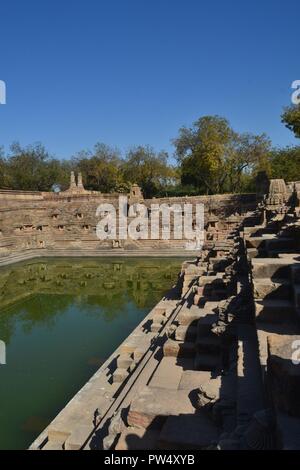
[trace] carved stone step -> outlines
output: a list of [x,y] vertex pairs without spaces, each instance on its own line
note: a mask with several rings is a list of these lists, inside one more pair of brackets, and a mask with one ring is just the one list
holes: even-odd
[[138,450],[146,450],[157,449],[157,443],[160,435],[160,431],[155,429],[147,429],[135,427],[127,427],[121,434],[115,448],[117,451]]
[[175,337],[176,341],[183,341],[194,342],[196,338],[197,334],[197,326],[191,325],[186,326],[182,325],[178,326],[175,332]]
[[173,390],[157,388],[148,386],[143,388],[139,393],[137,397],[132,400],[128,414],[127,421],[130,426],[146,428],[151,425],[152,428],[160,428],[163,424],[168,416],[172,415],[189,414],[194,414],[195,410],[185,390]]
[[288,300],[280,300],[276,299],[274,300],[259,300],[255,301],[255,313],[257,320],[261,321],[276,322],[286,322],[292,319],[295,313],[294,303]]
[[166,389],[177,390],[183,373],[183,368],[177,362],[177,357],[163,357],[153,375],[148,386]]
[[181,310],[176,319],[179,324],[180,325],[184,326],[193,325],[191,324],[196,325],[198,320],[200,319],[208,313],[206,312],[205,312],[201,309],[195,306],[193,306],[189,309],[186,308]]
[[182,374],[178,389],[181,390],[187,390],[191,391],[197,389],[203,383],[207,382],[211,377],[211,372],[209,371],[197,370],[183,370]]
[[267,251],[272,251],[276,250],[277,251],[289,249],[289,250],[294,249],[295,249],[295,241],[293,238],[283,237],[279,237],[277,238],[268,240],[267,239],[265,244],[266,246]]
[[171,339],[168,339],[165,343],[163,348],[164,356],[167,357],[193,357],[195,354],[195,344],[190,342],[183,342],[175,341]]
[[118,356],[117,361],[117,368],[126,369],[128,369],[131,365],[133,361],[133,358],[131,354],[122,354]]
[[277,279],[272,280],[267,278],[268,279],[254,279],[253,284],[253,292],[254,298],[259,300],[268,299],[278,299],[287,300],[291,299],[292,293],[292,289],[290,281],[287,279]]
[[252,268],[252,274],[254,279],[264,279],[268,278],[272,279],[289,279],[291,270],[291,260],[284,258],[255,258],[251,260]]
[[78,425],[76,426],[75,426],[71,434],[68,438],[65,443],[65,450],[80,450],[89,437],[91,433],[91,426],[89,425]]
[[113,376],[113,383],[121,383],[128,377],[129,373],[128,369],[118,368],[114,371]]
[[265,235],[260,237],[251,237],[246,240],[246,247],[249,248],[264,249],[268,251],[270,250],[274,250],[287,249],[294,248],[295,243],[293,238],[283,237],[277,238],[270,234]]

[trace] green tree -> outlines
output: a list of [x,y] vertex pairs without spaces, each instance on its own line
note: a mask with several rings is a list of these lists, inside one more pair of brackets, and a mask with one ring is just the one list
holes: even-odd
[[179,131],[179,136],[173,142],[181,169],[181,180],[183,185],[193,184],[200,193],[204,192],[210,194],[226,192],[236,192],[241,190],[245,181],[251,173],[268,167],[268,156],[270,143],[265,135],[257,136],[249,134],[239,134],[234,131],[226,119],[218,116],[204,116],[197,120],[191,128],[182,127]]
[[271,171],[270,156],[271,142],[265,134],[255,135],[248,133],[241,134],[235,134],[232,144],[232,150],[226,163],[225,170],[227,174],[227,188],[229,192],[238,192],[247,191],[249,186],[256,176],[259,171],[266,171],[269,175]]
[[294,132],[295,136],[300,139],[300,105],[293,105],[285,108],[283,113],[281,117],[281,122],[283,122],[287,128]]
[[6,188],[8,183],[7,166],[7,161],[5,157],[5,153],[3,147],[0,147],[0,188]]
[[11,152],[7,160],[7,183],[11,189],[22,190],[27,190],[50,191],[53,184],[58,183],[61,177],[61,166],[58,160],[54,160],[48,153],[43,145],[39,143],[25,147],[21,147],[19,143],[13,143],[10,148]]
[[121,191],[126,188],[121,169],[121,163],[122,163],[119,151],[102,143],[95,144],[94,151],[83,151],[77,154],[73,159],[73,166],[83,174],[83,181],[87,189],[95,190],[107,193],[115,191]]
[[274,149],[271,154],[271,176],[274,178],[283,178],[287,181],[294,181],[299,179],[300,169],[300,145],[295,147],[288,147],[281,149]]
[[223,192],[227,175],[225,169],[226,162],[232,151],[232,141],[234,137],[234,133],[226,119],[218,116],[204,116],[197,120],[191,128],[182,127],[179,131],[179,137],[173,140],[175,146],[177,158],[182,168],[182,184],[194,184],[201,192],[204,190],[208,193],[218,193]]
[[51,159],[45,163],[44,170],[48,179],[53,182],[50,188],[52,191],[54,186],[60,187],[60,190],[65,190],[69,187],[70,181],[70,173],[73,169],[72,164],[70,160],[65,160]]
[[172,183],[176,177],[174,169],[168,165],[168,154],[165,152],[156,153],[151,146],[139,146],[131,148],[127,153],[122,167],[123,171],[124,179],[132,184],[137,183],[141,188],[145,197],[148,198],[153,196],[159,192],[165,186]]

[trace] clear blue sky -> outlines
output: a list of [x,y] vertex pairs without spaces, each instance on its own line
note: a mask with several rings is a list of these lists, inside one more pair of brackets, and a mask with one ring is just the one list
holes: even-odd
[[162,149],[172,152],[170,141],[176,135],[180,125],[189,125],[201,115],[218,114],[227,117],[236,130],[268,134],[276,146],[297,143],[290,132],[279,122],[282,106],[290,104],[291,82],[300,78],[299,0],[122,0],[0,0],[0,79],[7,83],[7,104],[0,107],[0,145],[7,147],[15,139],[24,145],[41,140],[56,157],[68,157],[79,150],[92,147],[98,140],[125,150],[132,144],[149,144],[158,150]]

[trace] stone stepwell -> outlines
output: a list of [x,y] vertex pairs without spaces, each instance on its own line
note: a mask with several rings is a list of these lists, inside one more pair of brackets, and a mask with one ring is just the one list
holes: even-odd
[[185,240],[173,240],[174,221],[171,226],[171,240],[99,240],[96,235],[96,209],[100,203],[111,203],[118,210],[118,194],[104,194],[84,189],[81,176],[72,174],[69,189],[58,194],[50,193],[0,190],[0,266],[27,259],[48,256],[165,256],[182,256],[195,258],[183,263],[179,281],[145,318],[89,381],[56,417],[30,447],[34,450],[133,449],[300,449],[300,443],[300,206],[300,182],[286,183],[282,180],[258,179],[256,194],[202,196],[145,200],[138,186],[134,184],[127,195],[129,203],[144,203],[150,211],[151,204],[204,203],[205,238],[202,252],[185,250]]
[[255,210],[235,218],[235,224],[218,229],[218,219],[211,217],[212,226],[207,225],[206,242],[202,251],[194,260],[183,263],[179,282],[156,306],[83,388],[60,413],[31,446],[35,450],[57,449],[64,450],[97,449],[129,450],[142,449],[250,449],[300,449],[300,338],[299,323],[300,301],[300,201],[297,183],[286,185],[283,180],[271,180],[267,194],[259,201]]

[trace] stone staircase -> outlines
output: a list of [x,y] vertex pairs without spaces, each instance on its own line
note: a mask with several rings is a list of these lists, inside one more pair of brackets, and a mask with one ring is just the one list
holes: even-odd
[[[283,217],[280,222],[248,227],[231,236],[235,242],[241,241],[241,253],[235,252],[235,260],[248,267],[248,272],[236,286],[236,294],[233,303],[242,295],[240,305],[230,306],[230,290],[235,282],[229,281],[227,269],[232,264],[232,249],[225,252],[211,249],[196,263],[185,264],[183,268],[183,295],[190,293],[187,301],[174,321],[172,336],[166,339],[162,349],[163,356],[146,387],[131,402],[126,425],[120,435],[116,449],[160,448],[165,449],[205,449],[209,448],[234,449],[300,448],[300,417],[297,394],[300,390],[299,371],[291,362],[293,340],[300,341],[298,319],[300,310],[300,255],[295,238],[291,237],[291,226],[285,227]],[[230,321],[229,336],[223,334],[226,312],[233,316]],[[278,237],[274,232],[282,227]]]
[[[233,398],[236,388],[236,378],[234,373],[228,373],[226,377],[221,375],[223,364],[224,346],[222,337],[213,333],[212,328],[219,318],[218,313],[214,311],[219,304],[219,300],[210,300],[216,297],[226,297],[227,293],[223,280],[225,273],[223,269],[231,263],[225,258],[216,258],[213,252],[211,258],[197,264],[189,263],[183,267],[184,285],[183,295],[189,293],[179,313],[173,321],[173,332],[171,337],[165,339],[162,349],[162,357],[150,380],[131,402],[125,426],[120,435],[116,446],[117,450],[149,448],[172,449],[204,449],[216,447],[224,428],[228,431],[233,431],[235,424],[236,404]],[[195,299],[201,295],[199,290],[203,286],[211,287],[215,295],[208,295],[200,307]]]
[[[257,336],[259,347],[259,359],[265,391],[264,403],[272,409],[274,422],[273,429],[275,445],[283,449],[300,449],[300,413],[297,406],[300,389],[300,376],[299,365],[292,363],[293,351],[293,344],[297,344],[299,337],[300,263],[300,253],[298,239],[298,220],[286,223],[284,218],[277,234],[262,235],[265,239],[264,243],[255,247],[257,251],[255,257],[253,251],[248,258],[250,262],[256,320]],[[246,251],[253,250],[254,244],[258,243],[257,239],[246,236],[245,243]]]

